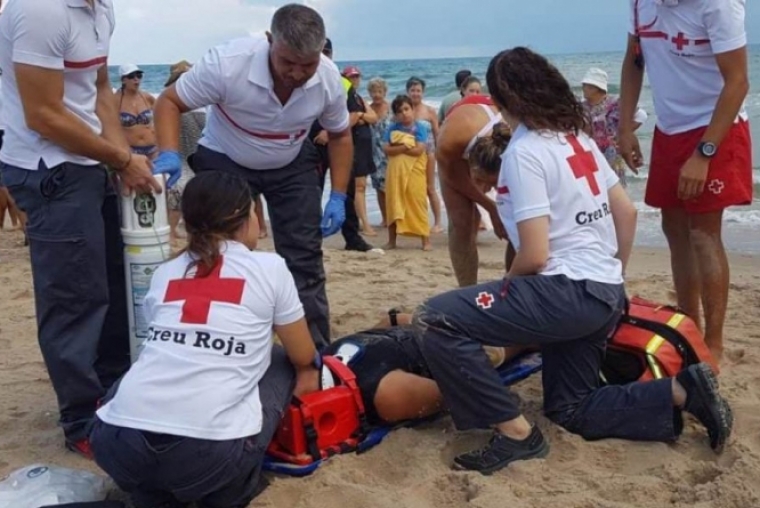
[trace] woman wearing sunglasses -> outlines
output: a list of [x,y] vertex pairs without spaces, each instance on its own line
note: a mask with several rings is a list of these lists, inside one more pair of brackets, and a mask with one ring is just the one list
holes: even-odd
[[152,159],[156,154],[156,140],[153,119],[153,107],[156,99],[149,93],[139,90],[144,73],[135,64],[127,64],[120,67],[121,88],[115,93],[118,104],[121,125],[133,153],[144,155]]

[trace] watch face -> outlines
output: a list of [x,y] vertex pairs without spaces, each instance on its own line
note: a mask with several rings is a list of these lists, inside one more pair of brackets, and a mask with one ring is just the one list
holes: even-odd
[[717,148],[715,144],[713,143],[705,142],[707,143],[702,143],[700,147],[700,150],[703,155],[707,157],[711,157],[715,155]]

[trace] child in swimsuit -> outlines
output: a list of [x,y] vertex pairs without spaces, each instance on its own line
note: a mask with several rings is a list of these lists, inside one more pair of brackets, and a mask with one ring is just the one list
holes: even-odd
[[[279,254],[252,251],[257,242],[258,227],[248,186],[240,177],[223,171],[207,171],[189,181],[181,204],[188,234],[188,247],[176,257],[157,268],[143,306],[150,331],[136,362],[110,394],[98,413],[90,439],[95,460],[133,500],[136,508],[189,505],[243,507],[266,486],[260,476],[265,450],[293,393],[300,395],[318,389],[317,355],[292,276]],[[273,346],[273,329],[283,346]]]

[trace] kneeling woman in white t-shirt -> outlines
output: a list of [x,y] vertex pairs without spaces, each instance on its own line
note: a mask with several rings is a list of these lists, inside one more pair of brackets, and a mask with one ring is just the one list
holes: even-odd
[[[293,393],[305,393],[318,388],[318,372],[314,367],[316,353],[292,277],[280,255],[252,251],[259,234],[249,189],[241,178],[224,172],[208,172],[191,179],[184,192],[182,210],[188,234],[188,249],[155,271],[144,307],[150,333],[136,362],[121,381],[112,398],[100,409],[90,438],[96,462],[132,497],[136,508],[183,507],[195,501],[206,508],[242,508],[266,486],[260,475],[264,452]],[[284,346],[273,348],[273,329]]]
[[458,429],[495,428],[494,436],[484,448],[455,457],[455,467],[491,473],[516,460],[544,457],[549,448],[538,427],[530,425],[500,382],[482,346],[539,345],[543,359],[544,412],[549,419],[586,439],[617,438],[666,442],[675,440],[683,429],[682,410],[692,413],[707,429],[713,450],[721,450],[731,431],[732,419],[730,408],[717,392],[717,382],[709,366],[699,363],[671,379],[619,386],[601,386],[599,372],[607,341],[626,305],[622,274],[631,252],[636,225],[636,211],[595,142],[584,133],[585,121],[584,111],[564,77],[545,58],[523,47],[500,52],[490,63],[486,80],[493,100],[514,133],[502,157],[497,189],[499,214],[517,253],[504,279],[457,290],[430,299],[416,313],[415,324],[422,337],[422,352]]

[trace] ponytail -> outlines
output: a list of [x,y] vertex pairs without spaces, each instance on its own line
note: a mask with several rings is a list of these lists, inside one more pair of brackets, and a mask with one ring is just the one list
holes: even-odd
[[501,122],[494,125],[490,136],[481,138],[477,141],[470,152],[468,160],[471,167],[475,170],[482,171],[490,175],[498,174],[501,167],[501,157],[508,145],[511,139],[511,130],[506,123]]
[[247,183],[240,177],[231,173],[219,171],[206,171],[199,174],[189,181],[183,193],[181,208],[188,237],[187,245],[180,254],[187,253],[192,260],[185,273],[197,267],[198,275],[202,277],[211,272],[218,263],[222,254],[221,249],[224,242],[232,239],[250,217],[252,202],[250,190]]

